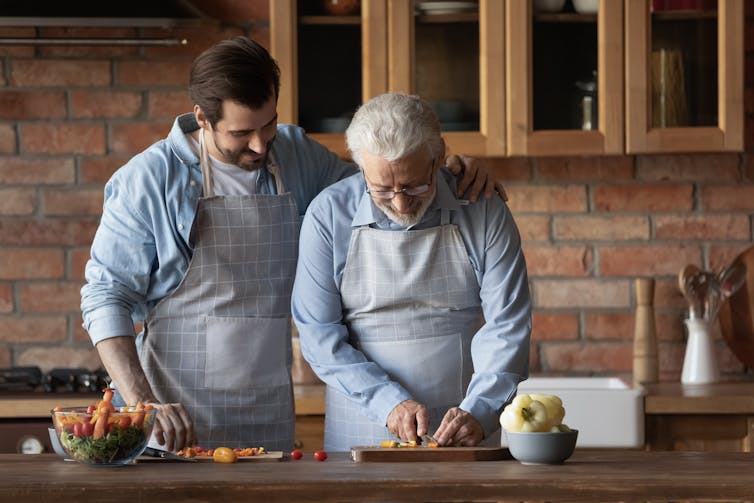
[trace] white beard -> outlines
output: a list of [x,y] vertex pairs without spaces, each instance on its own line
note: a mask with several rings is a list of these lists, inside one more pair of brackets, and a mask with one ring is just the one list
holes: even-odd
[[377,207],[393,222],[403,227],[409,227],[415,225],[421,221],[427,210],[434,200],[436,191],[434,186],[431,193],[422,199],[421,205],[414,212],[403,214],[396,211],[392,206],[390,201],[376,203]]

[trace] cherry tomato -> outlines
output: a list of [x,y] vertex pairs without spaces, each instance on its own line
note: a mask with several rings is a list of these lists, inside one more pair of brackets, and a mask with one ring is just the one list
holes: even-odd
[[214,462],[223,463],[235,463],[237,460],[237,456],[236,452],[232,449],[227,447],[219,447],[214,450],[213,457]]
[[326,452],[322,450],[319,450],[314,453],[314,458],[318,461],[324,461],[326,460],[328,456]]
[[298,460],[302,458],[303,456],[303,452],[297,448],[290,453],[291,458],[295,460]]

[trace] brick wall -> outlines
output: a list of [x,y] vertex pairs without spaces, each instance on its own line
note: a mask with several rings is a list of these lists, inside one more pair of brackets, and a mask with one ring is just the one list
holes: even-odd
[[[266,44],[269,40],[267,0],[211,2],[194,2],[222,23],[210,28],[173,30],[110,28],[0,28],[0,36],[16,38],[40,36],[60,37],[187,38],[190,44],[180,47],[64,47],[0,46],[0,366],[39,364],[45,369],[73,364],[94,368],[99,362],[80,323],[79,296],[88,249],[100,214],[103,183],[128,157],[166,135],[175,116],[192,108],[185,86],[190,61],[202,50],[220,39],[244,33]],[[635,298],[633,277],[652,276],[658,280],[655,300],[662,380],[678,380],[685,347],[683,325],[685,303],[676,287],[677,271],[688,262],[718,269],[753,242],[754,188],[754,160],[746,154],[489,159],[489,164],[505,183],[523,237],[535,305],[531,371],[546,374],[630,376]],[[754,149],[754,20],[747,16],[746,113],[747,152]],[[717,358],[727,379],[750,376],[718,336]]]

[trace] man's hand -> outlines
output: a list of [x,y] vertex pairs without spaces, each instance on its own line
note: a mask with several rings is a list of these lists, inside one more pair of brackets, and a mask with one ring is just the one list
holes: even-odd
[[453,407],[447,411],[439,427],[433,436],[441,446],[445,445],[468,446],[477,446],[484,438],[484,432],[479,422],[469,413],[457,407]]
[[472,202],[476,202],[479,195],[483,193],[485,199],[490,199],[496,191],[504,202],[508,200],[507,195],[502,184],[492,178],[490,174],[482,162],[477,159],[463,155],[456,155],[454,154],[447,157],[446,164],[450,172],[457,176],[463,175],[458,185],[457,196],[462,197],[468,189],[468,199]]
[[168,451],[178,451],[186,447],[196,445],[197,441],[191,417],[181,403],[162,404],[158,403],[152,403],[157,410],[157,414],[153,432],[159,444],[165,446]]
[[405,400],[395,407],[390,413],[387,420],[387,426],[391,433],[398,437],[402,441],[406,442],[413,441],[418,441],[419,437],[427,433],[429,424],[429,418],[427,408],[423,405],[412,400]]

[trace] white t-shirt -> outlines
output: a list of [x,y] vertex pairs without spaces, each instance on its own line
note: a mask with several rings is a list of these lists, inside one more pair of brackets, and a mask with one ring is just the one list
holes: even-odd
[[[257,186],[257,181],[259,177],[259,170],[249,171],[243,169],[233,164],[226,163],[216,158],[210,154],[208,157],[210,162],[210,170],[212,177],[214,194],[219,196],[242,195],[246,195],[258,193]],[[186,135],[189,139],[198,156],[199,154],[199,143],[190,133]]]

